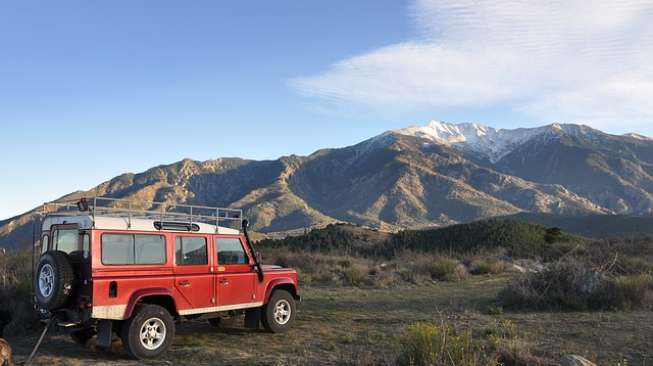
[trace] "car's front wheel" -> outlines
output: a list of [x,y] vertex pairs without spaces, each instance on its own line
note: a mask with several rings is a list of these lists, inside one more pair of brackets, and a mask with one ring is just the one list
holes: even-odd
[[275,290],[267,304],[262,307],[262,323],[267,330],[274,333],[279,333],[287,331],[293,323],[296,316],[296,303],[294,297],[288,291],[282,290]]
[[167,310],[161,306],[146,304],[138,307],[132,317],[123,324],[121,332],[121,336],[124,347],[128,355],[137,359],[155,358],[165,352],[172,343],[175,335],[175,326],[173,318]]

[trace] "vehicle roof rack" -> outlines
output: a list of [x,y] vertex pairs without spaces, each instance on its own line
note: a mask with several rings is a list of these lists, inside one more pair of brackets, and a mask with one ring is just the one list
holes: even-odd
[[238,209],[173,203],[101,197],[85,197],[77,200],[59,201],[44,203],[42,211],[43,215],[52,216],[69,216],[90,215],[95,222],[95,216],[127,218],[130,227],[132,219],[148,219],[164,223],[173,222],[179,224],[185,224],[192,228],[198,223],[215,225],[217,231],[220,226],[232,227],[236,223],[238,231],[242,228],[243,216],[243,211]]

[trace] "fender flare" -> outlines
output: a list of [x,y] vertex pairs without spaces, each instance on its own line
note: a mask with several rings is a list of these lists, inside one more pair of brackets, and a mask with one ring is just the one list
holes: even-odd
[[263,304],[267,304],[271,295],[275,288],[281,285],[291,285],[295,292],[294,296],[297,296],[297,285],[292,279],[288,278],[277,278],[270,281],[267,285],[266,289]]
[[177,306],[172,293],[169,289],[165,288],[149,288],[147,289],[141,289],[134,292],[130,297],[129,301],[125,310],[124,319],[127,319],[131,317],[136,306],[140,300],[146,297],[155,296],[163,296],[171,298],[176,313],[178,311]]

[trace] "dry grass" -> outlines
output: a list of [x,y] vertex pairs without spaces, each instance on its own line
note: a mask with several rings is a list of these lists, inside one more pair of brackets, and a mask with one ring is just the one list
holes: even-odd
[[[302,289],[303,302],[299,305],[299,318],[290,332],[280,335],[244,330],[238,320],[226,325],[226,329],[218,330],[204,323],[186,323],[178,326],[178,336],[173,347],[160,360],[144,363],[150,365],[212,365],[217,364],[240,365],[391,365],[400,351],[399,338],[409,324],[424,323],[439,324],[443,321],[461,331],[471,330],[473,337],[491,347],[493,334],[498,334],[495,350],[508,359],[508,355],[529,355],[546,364],[554,364],[563,354],[579,354],[601,365],[613,365],[628,358],[628,365],[650,365],[653,361],[653,344],[650,336],[653,332],[652,312],[648,310],[628,312],[508,312],[491,316],[487,310],[510,279],[507,275],[491,276],[475,276],[461,282],[442,282],[424,285],[404,285],[392,288],[328,287],[311,287]],[[77,347],[64,335],[56,335],[46,341],[36,361],[36,365],[84,365],[88,364],[130,366],[142,364],[125,359],[116,346],[116,352],[98,353]],[[35,334],[28,337],[9,337],[20,362],[24,360],[36,338]],[[511,322],[514,332],[509,327],[497,324]]]

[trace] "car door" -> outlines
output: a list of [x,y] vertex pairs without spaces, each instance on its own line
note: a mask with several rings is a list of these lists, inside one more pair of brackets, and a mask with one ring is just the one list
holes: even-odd
[[214,278],[208,258],[209,249],[208,238],[203,236],[175,235],[175,288],[181,296],[187,303],[183,310],[185,314],[200,313],[215,305],[215,299],[213,294],[214,284]]
[[217,260],[216,285],[216,291],[217,303],[221,310],[226,310],[256,306],[259,300],[255,298],[254,287],[255,287],[256,275],[249,257],[241,240],[239,237],[224,237],[220,236],[215,238],[216,256]]

